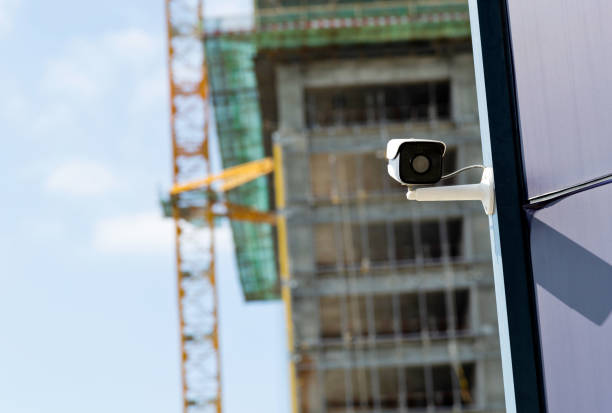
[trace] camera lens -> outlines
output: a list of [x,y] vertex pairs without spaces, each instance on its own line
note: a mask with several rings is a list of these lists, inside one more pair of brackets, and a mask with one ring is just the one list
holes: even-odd
[[431,163],[428,157],[424,155],[420,154],[415,156],[412,160],[411,164],[414,171],[420,174],[424,174],[425,173],[430,169]]
[[405,139],[399,146],[397,151],[399,158],[396,162],[400,182],[404,184],[421,185],[437,183],[441,179],[443,168],[443,158],[445,150],[445,143],[438,141],[411,139]]

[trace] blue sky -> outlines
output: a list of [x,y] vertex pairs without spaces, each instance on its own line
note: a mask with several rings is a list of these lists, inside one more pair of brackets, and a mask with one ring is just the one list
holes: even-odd
[[[0,0],[0,165],[2,234],[0,238],[0,412],[17,413],[177,412],[181,411],[175,279],[171,223],[161,219],[157,193],[170,185],[170,163],[164,12],[163,0],[150,1]],[[221,230],[222,247],[218,257],[221,304],[221,330],[225,412],[288,412],[288,397],[283,310],[279,302],[246,305],[242,300],[226,228]],[[250,11],[250,1],[208,1],[207,15],[243,14]]]

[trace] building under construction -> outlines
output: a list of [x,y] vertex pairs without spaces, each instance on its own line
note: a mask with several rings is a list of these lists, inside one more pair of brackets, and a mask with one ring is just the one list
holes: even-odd
[[[282,238],[270,224],[234,221],[232,227],[243,289],[247,300],[274,299],[282,293],[288,311],[294,412],[307,413],[440,411],[501,412],[504,404],[487,220],[479,203],[407,203],[404,189],[387,176],[384,149],[388,138],[410,137],[444,139],[448,146],[444,169],[451,171],[457,167],[481,162],[481,154],[467,2],[451,0],[389,1],[257,0],[254,18],[206,21],[205,48],[218,137],[224,168],[271,155],[274,146],[283,159],[276,184],[265,176],[229,192],[228,200],[262,210],[277,210],[284,218]],[[480,177],[467,173],[454,178],[457,183],[477,181]]]

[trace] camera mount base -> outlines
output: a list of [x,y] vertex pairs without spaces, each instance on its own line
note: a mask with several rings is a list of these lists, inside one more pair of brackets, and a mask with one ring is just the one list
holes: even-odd
[[477,200],[482,202],[486,215],[493,215],[495,208],[494,178],[492,168],[488,167],[483,170],[482,178],[479,184],[460,185],[433,187],[429,187],[413,189],[409,189],[406,196],[409,200],[424,201],[448,201]]

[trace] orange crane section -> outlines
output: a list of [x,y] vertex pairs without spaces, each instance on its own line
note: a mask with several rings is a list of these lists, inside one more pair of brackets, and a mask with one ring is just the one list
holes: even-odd
[[230,168],[213,175],[209,154],[209,116],[210,100],[203,39],[203,0],[165,0],[168,43],[168,67],[170,91],[170,109],[173,167],[173,186],[170,192],[170,201],[175,227],[175,241],[181,353],[181,368],[183,413],[218,413],[222,411],[219,339],[218,299],[215,269],[215,244],[214,239],[215,217],[277,224],[277,215],[222,200],[223,193],[274,171],[274,160],[266,158]]
[[[175,226],[175,241],[181,351],[181,368],[183,412],[221,412],[221,392],[217,293],[214,263],[214,217],[210,208],[212,200],[206,193],[198,197],[181,197],[172,200],[172,210]],[[203,17],[202,0],[165,0],[168,43],[168,66],[170,93],[170,111],[173,164],[173,185],[211,174],[208,131],[209,113],[208,85],[203,43]],[[208,207],[199,225],[195,225],[181,216],[181,208],[188,209],[202,206],[202,198]]]
[[221,172],[204,178],[198,179],[183,183],[176,183],[170,191],[171,196],[184,192],[207,187],[218,181],[222,182],[221,187],[217,189],[222,192],[228,191],[266,174],[271,173],[274,169],[274,161],[270,157],[254,161],[228,168]]

